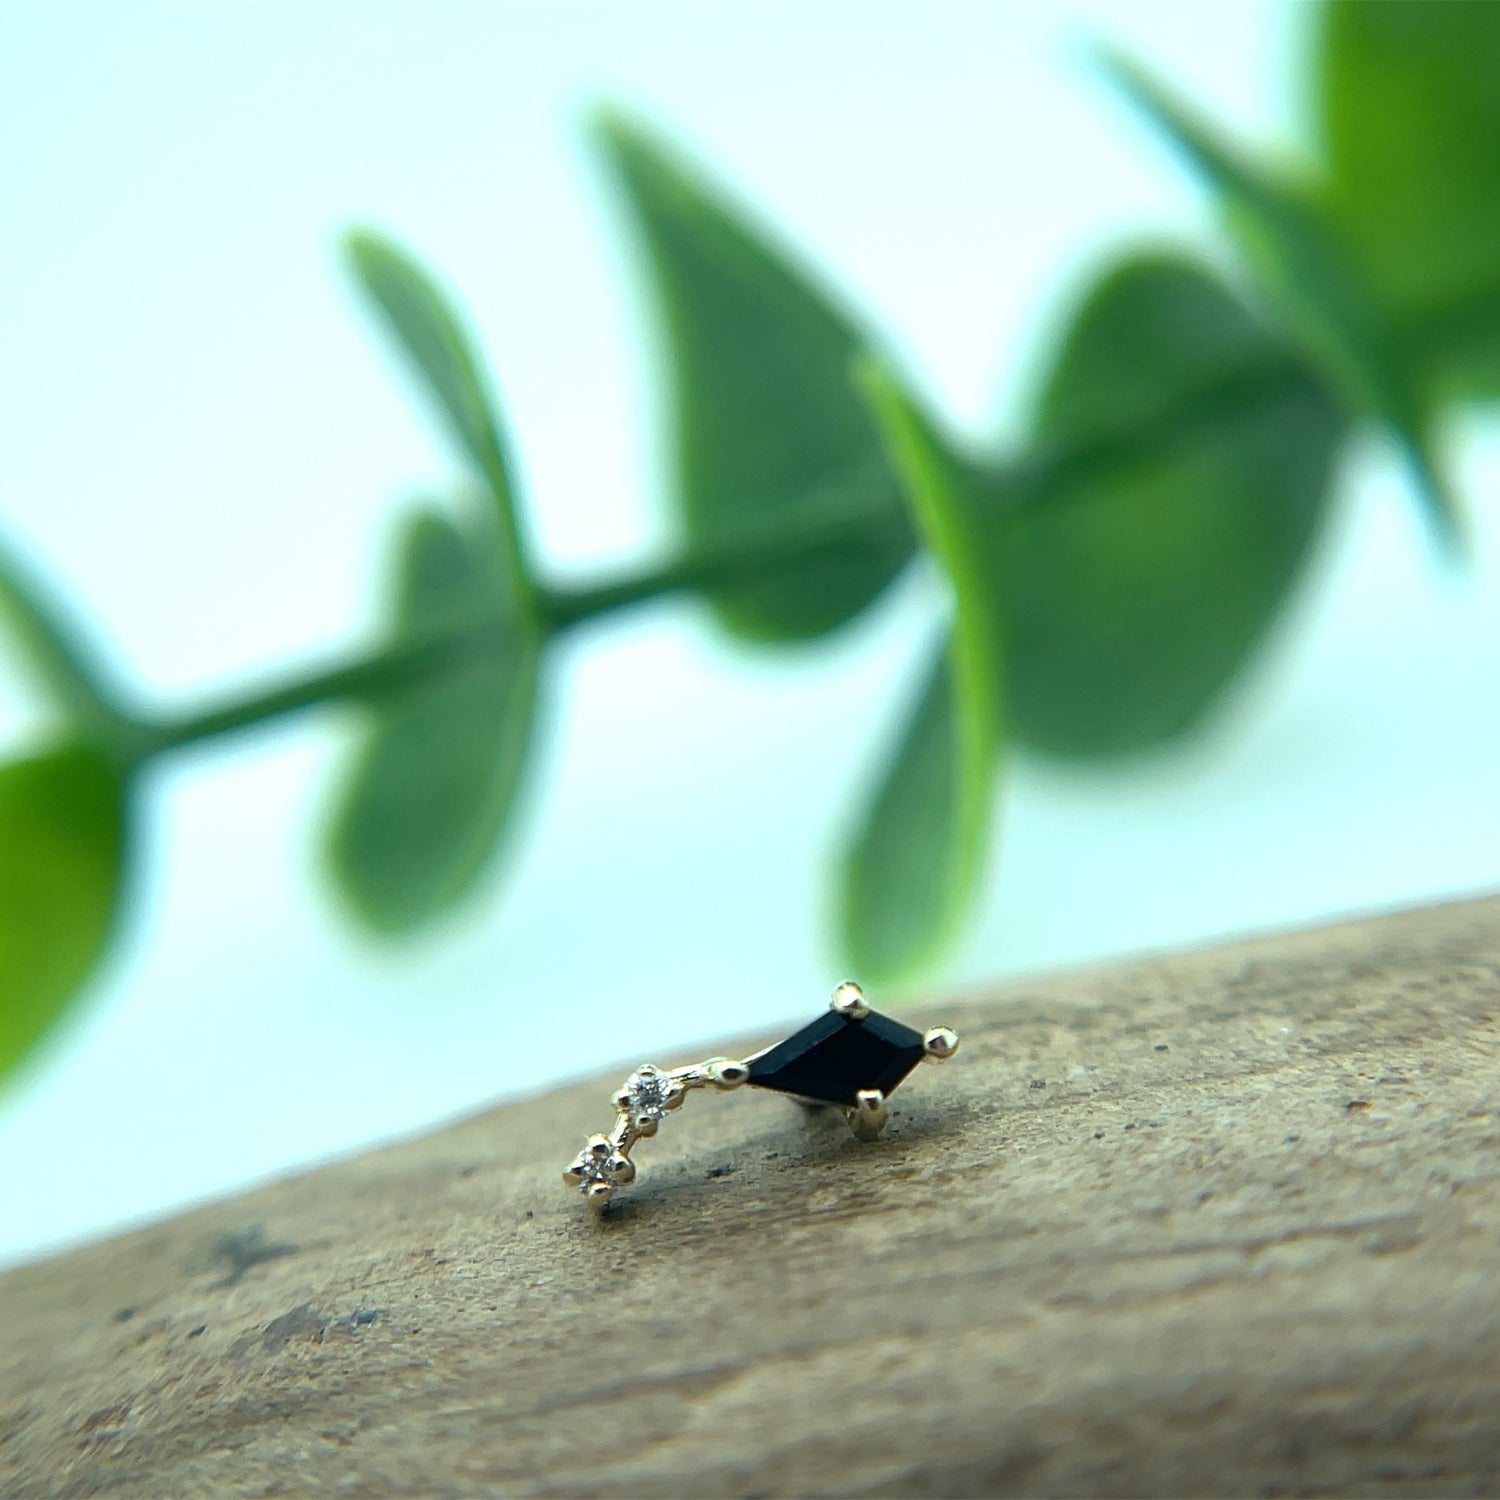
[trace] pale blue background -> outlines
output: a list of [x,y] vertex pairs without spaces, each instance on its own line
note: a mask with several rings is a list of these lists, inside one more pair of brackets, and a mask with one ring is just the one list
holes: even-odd
[[[175,704],[336,652],[371,626],[382,539],[403,500],[453,472],[353,300],[333,251],[341,225],[367,219],[404,235],[459,288],[498,369],[541,554],[556,573],[582,576],[646,552],[666,535],[651,369],[619,235],[576,127],[581,107],[604,92],[669,121],[851,288],[961,424],[1011,429],[1070,287],[1124,239],[1173,234],[1209,244],[1214,228],[1192,185],[1088,73],[1080,42],[1091,33],[1122,39],[1251,137],[1284,146],[1298,139],[1298,6],[1029,6],[5,7],[0,14],[0,511],[7,534],[83,601],[134,682]],[[112,970],[74,1023],[0,1101],[0,1259],[12,1259],[608,1063],[679,1059],[719,1033],[805,1016],[839,975],[825,935],[828,860],[940,596],[917,577],[872,617],[821,650],[776,657],[732,652],[683,604],[571,641],[555,679],[550,733],[512,877],[438,938],[395,953],[366,946],[332,908],[308,852],[347,720],[308,721],[172,764],[153,789],[143,899]],[[1371,443],[1350,458],[1336,534],[1281,640],[1205,743],[1133,767],[1086,773],[1023,763],[1011,774],[992,896],[943,979],[948,984],[1500,885],[1497,529],[1486,513],[1500,463],[1495,425],[1467,417],[1456,435],[1480,541],[1477,565],[1447,578],[1429,561],[1387,454]],[[0,675],[0,736],[14,742],[36,719],[10,670]]]

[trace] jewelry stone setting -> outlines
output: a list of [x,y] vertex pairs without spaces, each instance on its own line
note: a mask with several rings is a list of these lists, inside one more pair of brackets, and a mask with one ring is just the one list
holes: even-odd
[[637,1141],[655,1135],[663,1118],[681,1106],[689,1092],[706,1088],[726,1091],[747,1085],[795,1096],[805,1103],[840,1108],[858,1139],[875,1140],[887,1122],[886,1099],[924,1058],[943,1062],[958,1050],[958,1036],[947,1027],[934,1027],[923,1033],[870,1009],[859,986],[847,981],[836,988],[828,1012],[779,1043],[742,1061],[719,1056],[695,1065],[668,1070],[647,1063],[638,1068],[613,1096],[617,1118],[611,1134],[591,1136],[562,1178],[598,1210],[605,1207],[616,1189],[634,1180],[636,1169],[629,1156]]
[[850,1019],[831,1010],[790,1037],[749,1060],[749,1084],[819,1102],[854,1109],[861,1093],[874,1090],[888,1096],[926,1056],[923,1034],[872,1010],[860,1019]]
[[576,1188],[593,1202],[606,1202],[616,1186],[630,1182],[635,1176],[635,1166],[610,1137],[594,1136],[587,1143],[564,1174],[565,1183]]
[[636,1126],[645,1123],[659,1123],[665,1116],[666,1112],[680,1104],[683,1095],[681,1089],[668,1074],[650,1064],[645,1064],[626,1081],[622,1092],[625,1097],[625,1111]]

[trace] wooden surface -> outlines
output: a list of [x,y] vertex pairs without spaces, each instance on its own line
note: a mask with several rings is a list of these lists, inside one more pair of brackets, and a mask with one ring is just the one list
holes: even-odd
[[1500,901],[1485,901],[1017,986],[911,1013],[960,1028],[964,1050],[946,1066],[923,1065],[899,1094],[889,1137],[870,1146],[770,1095],[697,1095],[637,1152],[642,1178],[600,1225],[558,1180],[584,1133],[607,1124],[614,1074],[0,1278],[0,1495],[377,1494],[458,1495],[1495,1494],[1500,1486]]

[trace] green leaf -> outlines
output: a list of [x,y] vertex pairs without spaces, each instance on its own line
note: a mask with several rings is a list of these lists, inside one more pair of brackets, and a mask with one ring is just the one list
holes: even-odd
[[1221,198],[1228,225],[1261,289],[1285,326],[1355,408],[1385,428],[1400,450],[1440,545],[1456,550],[1460,535],[1459,510],[1434,451],[1431,408],[1418,371],[1409,361],[1397,325],[1363,277],[1358,260],[1328,217],[1306,195],[1248,162],[1221,141],[1162,85],[1125,57],[1106,55],[1106,68],[1129,98],[1159,127]]
[[81,744],[71,744],[0,766],[0,1079],[12,1071],[63,1013],[103,957],[114,923],[119,901],[126,844],[126,790],[118,765],[98,749]]
[[0,539],[0,622],[28,665],[70,720],[108,731],[118,724],[121,717],[112,691],[91,654],[8,547]]
[[1409,321],[1449,307],[1463,310],[1455,332],[1472,338],[1439,352],[1439,363],[1453,366],[1462,386],[1500,392],[1500,331],[1493,310],[1486,320],[1473,316],[1475,301],[1494,310],[1500,300],[1500,5],[1436,4],[1428,0],[1386,0],[1380,4],[1327,4],[1323,8],[1315,76],[1332,203],[1382,303]]
[[[1085,296],[1042,390],[1035,421],[1038,450],[1065,449],[1105,427],[1154,435],[1133,457],[1079,472],[1068,487],[1015,508],[998,531],[994,591],[1004,618],[1011,722],[1016,737],[1050,752],[1097,756],[1143,748],[1192,728],[1212,708],[1275,620],[1309,553],[1327,506],[1332,466],[1346,427],[1323,388],[1225,287],[1187,259],[1159,253],[1125,261],[1103,276]],[[1225,379],[1236,371],[1251,371],[1255,381]],[[1221,393],[1205,404],[1201,391]],[[1192,422],[1181,418],[1197,402]]]
[[502,432],[480,361],[469,344],[460,321],[427,273],[401,247],[369,230],[357,230],[347,236],[347,246],[354,269],[386,319],[398,341],[421,375],[491,496],[512,592],[517,600],[529,607],[533,592],[522,543]]
[[913,544],[895,480],[870,413],[849,385],[850,362],[863,343],[858,331],[824,291],[706,183],[640,126],[612,112],[598,118],[599,135],[640,228],[663,322],[668,356],[678,499],[688,550],[721,553],[745,539],[777,534],[822,539],[838,528],[846,535],[816,547],[801,565],[718,587],[708,596],[725,627],[750,639],[791,640],[815,637],[851,619],[884,589],[909,559]]
[[950,580],[953,598],[952,635],[888,760],[840,872],[844,942],[855,971],[878,980],[910,977],[935,960],[953,941],[978,891],[991,816],[993,784],[1002,737],[1000,631],[990,589],[981,569],[983,539],[967,470],[888,371],[869,360],[861,368],[863,388],[883,428],[920,532]]
[[349,778],[329,834],[329,857],[336,882],[356,914],[377,931],[398,935],[430,923],[467,895],[494,857],[509,824],[531,744],[540,651],[538,637],[522,617],[496,612],[506,584],[504,565],[490,536],[474,537],[435,513],[415,516],[400,542],[395,642],[418,643],[470,628],[481,634],[476,646],[419,682],[372,706],[374,723]]

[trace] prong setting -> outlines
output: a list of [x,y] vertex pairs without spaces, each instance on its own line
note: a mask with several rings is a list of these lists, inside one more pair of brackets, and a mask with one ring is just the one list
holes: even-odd
[[946,1060],[955,1054],[959,1046],[959,1038],[952,1029],[942,1026],[930,1028],[924,1035],[924,1049],[928,1057],[940,1061]]
[[879,1089],[861,1090],[856,1096],[856,1105],[849,1115],[850,1124],[857,1138],[867,1141],[877,1140],[887,1123],[888,1113],[885,1096]]
[[713,1086],[721,1090],[728,1090],[740,1087],[749,1079],[749,1068],[744,1062],[721,1057],[710,1060],[704,1066],[704,1070]]
[[636,1173],[634,1165],[625,1154],[625,1140],[601,1135],[591,1136],[563,1176],[565,1184],[579,1190],[593,1206],[602,1208],[607,1202],[615,1187],[630,1182]]
[[618,1113],[626,1120],[634,1133],[641,1136],[654,1136],[661,1120],[667,1112],[680,1106],[682,1099],[682,1085],[676,1077],[652,1064],[643,1064],[626,1081],[614,1096],[613,1102]]
[[870,1012],[870,1007],[860,986],[852,981],[844,981],[834,990],[830,1003],[830,1010],[850,1020],[863,1020]]

